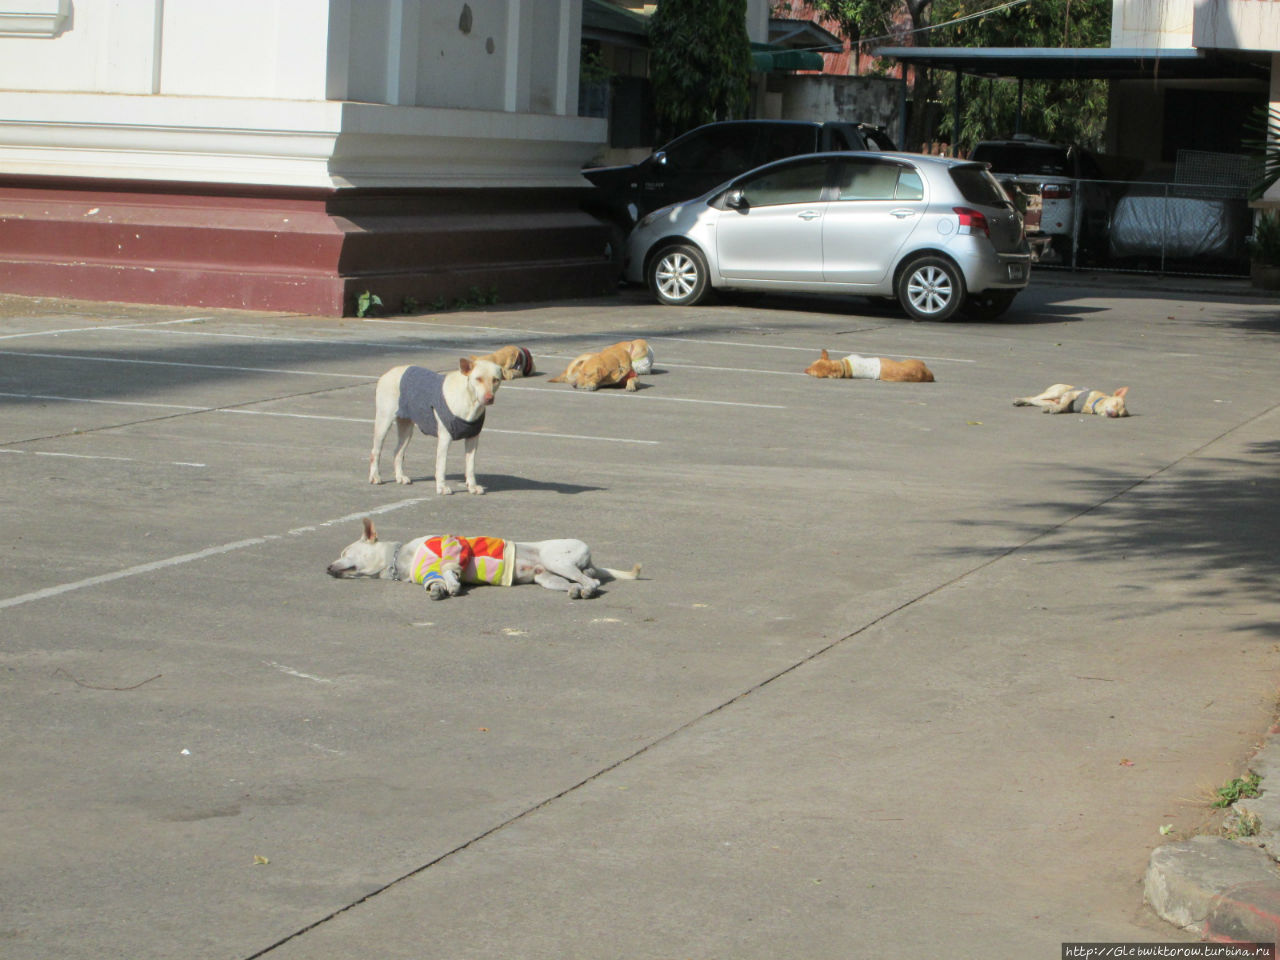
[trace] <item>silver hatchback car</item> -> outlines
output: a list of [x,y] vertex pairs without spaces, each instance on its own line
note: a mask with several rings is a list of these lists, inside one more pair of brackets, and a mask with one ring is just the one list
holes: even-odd
[[916,154],[839,152],[798,156],[756,168],[696,198],[653,211],[640,220],[628,239],[624,276],[632,283],[647,283],[659,303],[691,306],[703,300],[711,289],[747,289],[896,298],[909,315],[919,320],[945,320],[963,309],[968,316],[987,320],[1004,312],[1029,281],[1030,253],[1021,218],[984,164]]

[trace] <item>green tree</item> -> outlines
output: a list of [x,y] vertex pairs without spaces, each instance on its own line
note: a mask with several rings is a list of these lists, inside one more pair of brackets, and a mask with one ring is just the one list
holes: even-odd
[[[962,47],[1107,47],[1110,39],[1111,0],[1036,0],[970,20],[961,19],[990,8],[990,0],[935,0],[935,24],[962,21],[935,29],[935,44]],[[1022,86],[1021,132],[1045,138],[1080,143],[1097,149],[1102,147],[1107,113],[1107,82],[1100,80],[1025,80]],[[1018,113],[1018,81],[961,77],[962,107],[958,134],[954,127],[955,75],[939,85],[943,108],[939,117],[939,132],[966,152],[979,139],[1008,136],[1014,132]]]
[[707,122],[744,117],[748,111],[751,64],[750,43],[746,29],[746,0],[660,0],[649,24],[650,72],[657,116],[665,139]]
[[[1035,0],[982,15],[993,6],[992,0],[811,0],[812,7],[837,19],[850,39],[880,38],[892,34],[892,23],[910,21],[911,44],[918,46],[997,47],[1106,47],[1110,39],[1111,0]],[[940,137],[958,143],[963,153],[978,139],[1007,136],[1015,131],[1018,88],[1017,81],[963,77],[960,90],[962,106],[959,131],[953,130],[956,87],[954,75],[937,76],[918,69],[912,91],[912,122],[905,146],[918,148],[922,142]],[[1023,82],[1022,132],[1100,147],[1106,121],[1106,86],[1104,81],[1028,81]],[[882,39],[868,46],[888,45]]]

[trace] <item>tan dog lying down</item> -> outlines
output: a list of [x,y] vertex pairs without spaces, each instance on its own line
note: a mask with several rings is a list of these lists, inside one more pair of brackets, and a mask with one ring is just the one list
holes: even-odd
[[472,363],[481,360],[487,360],[498,365],[503,370],[503,379],[511,379],[530,376],[535,372],[534,362],[530,352],[527,348],[514,345],[507,345],[487,355],[469,357]]
[[1038,395],[1014,399],[1013,404],[1017,406],[1038,406],[1045,413],[1074,413],[1093,414],[1115,418],[1128,416],[1124,398],[1130,388],[1121,386],[1112,394],[1089,388],[1080,388],[1065,384],[1054,384]]
[[903,382],[934,382],[934,376],[924,363],[918,359],[896,360],[878,357],[864,357],[855,353],[838,360],[831,360],[827,350],[823,349],[819,359],[806,368],[805,373],[818,378],[848,378]]
[[[604,386],[622,386],[629,391],[635,391],[637,371],[633,357],[634,344],[644,344],[644,341],[624,341],[605,348],[597,353],[584,353],[575,358],[561,375],[552,378],[547,382],[569,382],[574,388],[591,391]],[[648,348],[646,343],[640,356],[645,357]],[[651,359],[647,365],[651,371]]]
[[614,345],[625,348],[631,357],[633,369],[637,375],[648,375],[652,373],[653,361],[653,350],[645,339],[636,339],[629,341],[624,341]]

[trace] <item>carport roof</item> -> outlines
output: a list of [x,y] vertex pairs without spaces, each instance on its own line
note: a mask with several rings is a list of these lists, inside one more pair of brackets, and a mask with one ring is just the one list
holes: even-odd
[[873,56],[893,58],[905,64],[939,68],[981,77],[1035,79],[1202,79],[1269,76],[1270,54],[1232,53],[1192,48],[1043,48],[881,47],[873,50]]

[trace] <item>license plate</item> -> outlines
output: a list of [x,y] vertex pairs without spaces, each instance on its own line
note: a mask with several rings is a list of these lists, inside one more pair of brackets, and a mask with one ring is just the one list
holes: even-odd
[[1019,281],[1025,279],[1026,273],[1026,264],[1017,263],[1008,265],[1008,276],[1010,281]]

